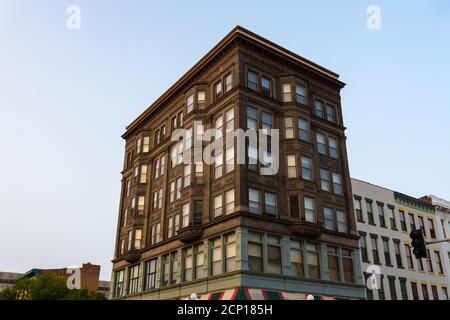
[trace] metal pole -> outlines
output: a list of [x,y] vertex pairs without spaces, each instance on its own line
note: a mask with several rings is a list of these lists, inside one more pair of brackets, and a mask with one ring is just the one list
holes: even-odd
[[450,242],[450,238],[446,238],[448,239],[439,240],[431,241],[426,241],[426,245],[439,243],[446,242]]

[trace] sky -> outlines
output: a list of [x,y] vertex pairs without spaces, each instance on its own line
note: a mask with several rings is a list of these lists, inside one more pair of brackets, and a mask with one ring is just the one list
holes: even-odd
[[[121,135],[127,125],[154,101],[236,25],[240,25],[300,55],[336,72],[347,85],[342,91],[342,103],[351,176],[418,197],[430,193],[450,200],[450,146],[449,142],[450,106],[450,3],[446,0],[401,1],[361,0],[325,1],[194,1],[0,0],[0,271],[23,272],[35,267],[44,268],[78,265],[88,261],[102,266],[101,279],[109,279],[114,248],[124,147]],[[371,5],[379,6],[381,15],[381,29],[367,29],[367,8]],[[77,5],[81,11],[80,29],[67,29],[68,5]]]

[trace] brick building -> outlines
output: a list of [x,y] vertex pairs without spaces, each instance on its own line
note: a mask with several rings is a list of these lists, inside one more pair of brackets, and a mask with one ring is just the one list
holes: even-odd
[[[347,298],[365,298],[365,292],[361,270],[346,147],[346,139],[341,107],[340,91],[344,86],[338,75],[243,28],[237,26],[171,87],[128,126],[123,136],[126,142],[112,281],[112,297],[136,299],[181,299],[194,292],[203,297],[225,297],[224,292],[232,292],[230,298],[240,292],[250,299],[252,290],[260,290],[262,297],[301,299],[307,294]],[[278,129],[280,133],[279,150],[276,154],[270,149],[260,155],[250,145],[245,148],[245,159],[263,158],[269,163],[279,156],[280,169],[273,175],[261,175],[264,164],[237,163],[238,148],[225,145],[213,154],[217,160],[211,164],[200,161],[183,161],[180,152],[180,143],[189,148],[197,137],[210,127],[225,134],[237,128],[245,130]],[[189,131],[182,142],[171,140],[172,134],[178,127]],[[201,121],[202,127],[194,126],[194,121]]]

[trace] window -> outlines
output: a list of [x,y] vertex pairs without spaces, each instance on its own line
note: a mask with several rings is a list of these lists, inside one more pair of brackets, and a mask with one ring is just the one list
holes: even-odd
[[229,234],[225,236],[224,235],[225,245],[225,272],[231,272],[235,270],[236,268],[236,238],[234,232],[233,234]]
[[214,87],[215,89],[215,97],[216,99],[220,97],[222,94],[222,85],[221,81],[220,81],[216,83]]
[[399,210],[399,217],[401,229],[403,231],[407,231],[407,227],[406,223],[405,214],[403,211]]
[[[373,291],[373,289],[369,289],[366,285],[366,290],[367,300],[374,300]],[[365,283],[368,283],[369,279],[371,276],[371,274],[364,272],[363,275],[364,275]]]
[[259,214],[260,212],[260,193],[258,190],[250,188],[249,191],[249,211],[250,213]]
[[183,280],[186,281],[191,281],[193,277],[193,251],[192,247],[190,247],[183,250]]
[[231,90],[232,86],[232,75],[230,72],[227,76],[226,74],[225,81],[225,92],[227,92]]
[[377,237],[371,235],[371,239],[372,253],[374,261],[375,264],[379,264],[380,262],[379,258],[378,249]]
[[265,205],[264,210],[265,208],[265,213],[271,215],[276,215],[276,195],[272,193],[269,192],[265,192],[264,195]]
[[194,245],[195,251],[195,279],[200,279],[204,277],[205,276],[204,269],[204,257],[203,244],[199,244],[195,246]]
[[222,215],[223,205],[222,199],[223,201],[223,199],[221,194],[215,197],[214,198],[214,217],[217,217]]
[[436,286],[432,285],[431,284],[432,297],[433,295],[433,300],[440,300],[439,297],[438,291]]
[[158,128],[155,132],[154,141],[154,145],[156,145],[160,143],[161,139],[160,131]]
[[385,296],[384,283],[383,278],[385,277],[382,275],[380,275],[380,288],[378,290],[379,300],[385,300]]
[[195,181],[198,185],[199,184],[203,183],[203,175],[204,173],[203,164],[202,162],[199,162],[195,163]]
[[290,102],[292,101],[291,90],[291,84],[289,83],[283,83],[282,87],[283,95],[283,102]]
[[143,139],[139,138],[136,143],[136,152],[139,153],[141,152],[141,144],[142,140]]
[[428,219],[428,222],[429,230],[431,238],[436,238],[436,235],[434,227],[434,223],[432,219]]
[[414,269],[413,259],[412,258],[411,251],[411,247],[409,245],[405,245],[405,254],[408,264],[408,268],[413,269]]
[[258,233],[250,232],[249,231],[248,254],[248,258],[249,268],[250,272],[263,272],[263,257],[262,252],[263,254],[262,245],[262,235]]
[[397,267],[399,268],[403,268],[402,258],[401,257],[400,242],[395,240],[394,241],[394,251],[396,259]]
[[120,270],[115,272],[115,276],[114,295],[115,297],[119,297],[123,295],[124,283],[124,270]]
[[153,289],[156,287],[156,267],[157,259],[153,259],[151,260],[146,262],[145,265],[145,275],[144,290],[148,290]]
[[128,212],[128,208],[126,208],[124,209],[123,218],[123,225],[121,226],[125,227],[127,224]]
[[383,243],[383,247],[385,262],[386,265],[391,265],[390,249],[389,246],[389,239],[387,239],[383,238],[382,243]]
[[341,280],[340,273],[339,262],[338,251],[336,247],[327,246],[327,250],[328,264],[330,280],[335,281],[339,281]]
[[296,101],[299,103],[306,104],[306,90],[305,86],[302,85],[297,83],[296,86]]
[[142,152],[145,153],[149,152],[150,148],[150,137],[146,136],[143,139],[143,147]]
[[332,175],[333,185],[333,189],[334,193],[341,195],[343,194],[342,177],[342,175],[338,173],[333,172]]
[[357,221],[362,222],[363,222],[363,219],[361,205],[361,200],[358,198],[354,198],[354,205]]
[[247,107],[247,128],[256,130],[257,128],[257,109],[252,107]]
[[275,236],[269,235],[267,237],[267,243],[268,265],[268,273],[281,274],[281,253],[280,238]]
[[440,253],[437,251],[434,252],[436,265],[437,267],[437,271],[439,274],[443,274],[443,269],[441,259]]
[[295,196],[289,196],[290,212],[290,219],[293,220],[299,220],[300,218],[299,200],[298,196],[293,195]]
[[366,206],[368,221],[369,224],[374,225],[375,225],[374,220],[372,205],[372,201],[367,199],[366,202]]
[[364,234],[360,234],[359,237],[359,245],[361,252],[362,261],[364,262],[368,262],[368,255],[366,241],[366,235]]
[[186,187],[190,185],[191,183],[191,165],[189,164],[185,165],[184,166],[184,187]]
[[176,199],[180,199],[181,197],[182,180],[181,177],[178,177],[176,180]]
[[427,267],[429,272],[433,272],[433,265],[431,259],[430,251],[431,250],[427,249],[427,255],[426,259],[427,263]]
[[139,265],[136,265],[129,268],[129,272],[128,289],[128,294],[134,294],[138,292],[139,290]]
[[234,189],[232,189],[225,192],[225,214],[230,214],[234,212],[235,206],[235,194]]
[[120,242],[120,249],[119,251],[121,255],[124,254],[125,250],[125,239],[121,239]]
[[128,198],[130,193],[131,183],[130,179],[127,179],[126,182],[126,197]]
[[173,132],[177,127],[177,116],[176,116],[172,118],[171,123],[171,128]]
[[313,179],[312,174],[312,161],[310,157],[305,156],[301,156],[301,174],[303,179],[312,181],[311,180]]
[[221,237],[211,240],[211,274],[212,276],[221,274],[222,272],[222,254],[221,241]]
[[143,214],[145,206],[145,197],[143,196],[139,196],[138,199],[138,206],[137,210],[138,214]]
[[162,286],[166,286],[169,284],[170,272],[170,255],[167,254],[162,257],[162,271],[161,284]]
[[132,248],[133,240],[132,234],[132,230],[131,230],[129,231],[128,232],[128,238],[127,249],[129,252]]
[[190,206],[189,203],[186,203],[182,205],[182,228],[187,227],[189,224]]
[[327,150],[326,139],[325,135],[321,133],[317,133],[316,135],[317,143],[318,152],[325,155],[327,154]]
[[325,207],[324,208],[324,219],[325,229],[330,230],[335,230],[333,213],[333,209]]
[[323,118],[324,116],[323,103],[321,101],[317,100],[315,102],[315,112],[316,116]]
[[169,238],[173,237],[175,233],[174,232],[174,218],[173,216],[168,218],[168,229],[167,238]]
[[175,181],[171,181],[169,185],[169,203],[170,203],[174,202],[175,196]]
[[397,300],[397,295],[395,282],[395,278],[390,276],[388,276],[389,291],[390,291],[391,300]]
[[331,157],[335,159],[338,159],[338,152],[337,145],[337,141],[336,139],[332,137],[328,137],[329,155]]
[[299,135],[299,139],[305,141],[309,141],[309,128],[308,121],[304,119],[300,118],[298,120]]
[[334,107],[332,105],[328,104],[326,106],[326,116],[327,120],[334,123],[335,122],[335,118]]
[[309,197],[304,196],[304,213],[305,219],[306,221],[315,223],[316,221],[315,210],[315,206],[314,199]]
[[178,264],[178,253],[176,252],[172,252],[170,255],[170,265],[171,269],[170,278],[170,284],[174,284],[177,282]]
[[423,299],[424,300],[429,300],[429,296],[427,284],[421,284]]
[[348,249],[342,249],[341,252],[342,256],[342,260],[344,277],[344,281],[347,283],[353,283],[355,282],[354,277],[354,271],[353,264],[352,251]]
[[294,137],[293,119],[292,117],[286,117],[285,119],[284,117],[285,131],[285,138],[288,139],[293,139]]
[[162,208],[162,204],[163,190],[161,187],[158,191],[158,209],[161,209]]
[[268,95],[272,94],[271,93],[271,81],[268,77],[262,76],[261,79],[261,85],[262,93]]
[[304,278],[304,262],[303,249],[302,242],[294,240],[290,242],[290,258],[292,267],[296,276]]
[[194,200],[194,207],[193,224],[196,225],[200,225],[202,224],[203,212],[203,201],[201,200]]
[[262,111],[262,129],[264,133],[270,135],[270,131],[272,128],[272,114],[264,111]]
[[247,87],[252,90],[257,90],[257,74],[254,72],[250,70],[247,73]]
[[408,281],[404,278],[399,278],[402,300],[409,300],[407,289],[406,282]]
[[413,295],[413,299],[415,300],[419,300],[419,294],[417,284],[413,282],[411,282],[411,288]]
[[330,182],[329,171],[325,169],[321,168],[320,169],[321,189],[324,191],[330,191]]
[[442,295],[443,299],[441,300],[448,300],[448,295],[447,288],[445,287],[441,287]]
[[424,221],[423,217],[419,216],[418,219],[418,226],[420,230],[422,230],[424,237],[426,237],[425,227],[424,225]]
[[384,212],[384,205],[381,203],[377,203],[377,209],[379,218],[380,226],[385,228],[386,226]]
[[134,247],[136,249],[141,249],[142,239],[142,229],[137,229],[135,230]]
[[416,228],[414,216],[413,214],[409,213],[408,216],[409,217],[410,231],[416,230]]
[[423,263],[421,258],[417,258],[418,270],[420,271],[424,271],[424,268]]
[[295,178],[297,177],[296,160],[296,159],[295,155],[287,155],[287,174],[288,178]]
[[447,237],[445,228],[444,221],[445,220],[441,219],[441,224],[444,238],[448,238]]
[[308,242],[306,246],[307,258],[308,274],[309,278],[314,279],[319,279],[321,278],[320,271],[319,254],[319,250],[318,245],[309,243]]
[[[231,140],[227,139],[226,142],[225,151],[226,173],[228,173],[234,170],[234,140]],[[231,134],[234,128],[234,109],[229,109],[231,110],[226,111],[225,115],[226,123],[226,135]]]
[[180,112],[178,115],[178,126],[179,128],[183,127],[184,123],[184,116],[183,112]]
[[338,232],[345,233],[347,233],[348,232],[347,219],[345,212],[340,210],[338,210],[336,211],[337,221],[337,226]]
[[391,229],[393,230],[397,230],[395,216],[394,211],[394,207],[388,205],[388,212],[390,223]]
[[147,167],[148,169],[147,165],[143,165],[141,166],[140,179],[140,183],[146,183],[147,181]]

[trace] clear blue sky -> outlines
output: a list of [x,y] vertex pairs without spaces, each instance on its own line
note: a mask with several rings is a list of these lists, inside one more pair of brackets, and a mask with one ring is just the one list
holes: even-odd
[[[399,1],[247,1],[244,6],[242,1],[98,1],[89,0],[53,1],[0,0],[0,192],[0,270],[22,272],[34,267],[59,267],[90,261],[102,265],[102,278],[109,278],[115,235],[124,144],[120,136],[126,126],[237,24],[241,25],[340,74],[347,87],[342,91],[344,120],[347,127],[349,159],[352,176],[415,196],[431,194],[450,199],[450,149],[449,145],[450,99],[450,4],[447,0]],[[81,30],[75,31],[66,29],[66,7],[75,3],[81,7]],[[371,3],[381,7],[382,21],[381,30],[371,31],[366,28],[367,8]]]

